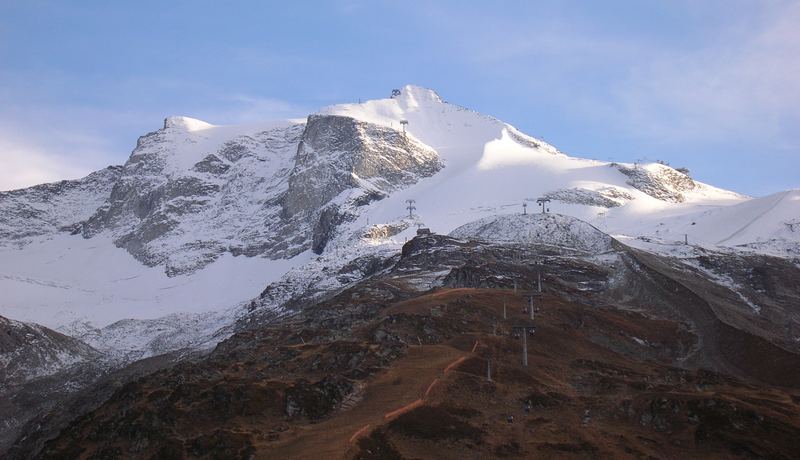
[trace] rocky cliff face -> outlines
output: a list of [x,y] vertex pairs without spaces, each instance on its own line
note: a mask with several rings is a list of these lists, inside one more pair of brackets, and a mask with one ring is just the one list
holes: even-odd
[[[238,255],[290,258],[311,248],[319,254],[338,226],[356,216],[358,207],[433,174],[441,168],[436,152],[395,130],[339,116],[311,116],[306,124],[289,124],[215,143],[215,127],[190,132],[183,123],[166,123],[165,128],[141,137],[129,160],[120,170],[107,201],[79,226],[86,239],[106,230],[114,235],[115,243],[149,266],[164,264],[168,275],[187,273],[203,267],[226,252]],[[183,158],[187,145],[192,147],[194,158]]]
[[[140,138],[135,149],[114,186],[106,203],[92,216],[83,223],[82,234],[88,238],[105,231],[112,232],[117,245],[124,248],[140,261],[150,266],[165,264],[166,271],[171,274],[186,273],[206,265],[226,251],[241,253],[267,252],[252,248],[254,244],[265,245],[263,241],[275,237],[269,227],[279,208],[279,203],[303,129],[303,125],[288,125],[216,142],[212,135],[187,130],[180,125],[171,124],[163,129]],[[200,152],[199,158],[181,158],[187,145]],[[280,256],[280,249],[266,243],[274,248],[273,256]]]
[[71,226],[90,217],[98,207],[104,203],[123,170],[121,166],[111,166],[79,180],[68,180],[34,186],[29,188],[4,192],[0,192],[0,246],[24,247],[34,239],[58,232],[71,230]]
[[288,189],[283,201],[282,218],[290,220],[308,221],[312,229],[312,248],[315,253],[321,253],[337,226],[356,217],[356,208],[380,199],[397,190],[412,185],[422,178],[431,176],[443,168],[435,151],[395,130],[340,116],[311,116],[299,144],[296,162],[288,181]]
[[311,214],[346,190],[360,187],[377,198],[390,193],[400,188],[414,184],[419,178],[433,175],[442,167],[435,151],[393,129],[358,121],[351,118],[339,116],[310,116],[298,149],[296,164],[289,178],[289,189],[283,204],[284,215],[291,216],[302,214]]
[[665,165],[656,163],[632,168],[620,165],[616,165],[617,169],[629,178],[627,183],[637,189],[657,199],[670,202],[681,202],[685,201],[685,193],[701,186],[693,180],[687,175]]

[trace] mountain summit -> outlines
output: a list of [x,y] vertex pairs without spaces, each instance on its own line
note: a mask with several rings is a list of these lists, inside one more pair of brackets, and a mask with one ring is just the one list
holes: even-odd
[[362,252],[396,250],[420,225],[445,234],[464,224],[498,214],[545,211],[535,201],[543,197],[550,210],[578,218],[633,245],[669,252],[683,242],[710,248],[723,247],[789,256],[798,254],[800,202],[796,191],[754,199],[704,184],[664,164],[617,164],[573,157],[494,118],[446,102],[433,90],[407,85],[388,98],[326,107],[302,122],[288,120],[238,126],[217,126],[187,117],[168,117],[162,129],[141,136],[126,163],[74,180],[0,193],[0,208],[4,217],[0,230],[0,286],[6,294],[0,313],[57,328],[79,320],[101,327],[124,318],[154,318],[173,313],[218,310],[245,302],[260,292],[264,284],[277,281],[293,269],[334,253],[339,263]]
[[[432,447],[438,455],[527,455],[571,452],[590,457],[627,455],[716,456],[749,449],[757,455],[790,459],[799,428],[795,401],[785,388],[799,388],[800,349],[797,284],[800,279],[800,191],[753,198],[705,184],[664,163],[612,163],[574,157],[499,120],[444,101],[433,90],[407,85],[385,99],[326,107],[302,120],[281,120],[238,126],[220,126],[187,117],[167,117],[160,129],[141,136],[127,161],[82,178],[0,193],[0,334],[0,361],[8,370],[0,381],[0,456],[11,444],[10,458],[87,456],[140,458],[196,456],[248,458],[254,454],[292,457],[351,449],[358,458],[419,456],[420,439],[454,441]],[[554,436],[534,446],[508,441],[506,427],[541,426]],[[524,425],[514,425],[510,408],[518,405],[539,412]],[[524,349],[522,365],[515,351]]]

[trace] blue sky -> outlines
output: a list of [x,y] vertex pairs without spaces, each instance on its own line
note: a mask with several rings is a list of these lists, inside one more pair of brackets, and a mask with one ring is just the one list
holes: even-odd
[[622,161],[658,159],[689,168],[697,179],[756,196],[800,186],[800,26],[800,2],[779,0],[635,1],[430,1],[232,2],[203,1],[137,2],[0,0],[0,191],[56,179],[78,177],[108,164],[123,164],[140,134],[159,128],[165,115],[181,114],[220,124],[303,116],[325,105],[388,96],[391,89],[409,83],[432,87],[447,100],[502,119],[572,155]]

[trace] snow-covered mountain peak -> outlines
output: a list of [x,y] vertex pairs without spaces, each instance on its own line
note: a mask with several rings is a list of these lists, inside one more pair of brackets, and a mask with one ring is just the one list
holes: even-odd
[[164,129],[177,129],[184,130],[189,132],[203,130],[215,127],[216,126],[198,119],[184,116],[170,116],[164,119]]
[[[248,301],[270,283],[296,287],[314,279],[317,285],[336,287],[340,281],[335,271],[355,258],[394,252],[423,225],[442,235],[478,219],[522,215],[524,205],[532,215],[540,198],[551,200],[545,205],[555,213],[573,216],[616,236],[661,238],[671,244],[688,239],[710,245],[734,245],[781,254],[785,247],[800,248],[799,202],[791,195],[754,200],[700,183],[685,173],[663,164],[618,164],[572,157],[498,119],[443,101],[434,91],[410,85],[386,94],[387,98],[327,107],[301,121],[284,120],[244,125],[217,126],[187,117],[168,117],[162,129],[143,135],[125,165],[104,170],[81,180],[0,193],[0,212],[12,218],[0,220],[0,292],[6,293],[0,314],[57,327],[75,320],[94,320],[97,327],[124,318],[148,319],[176,312],[220,310]],[[280,289],[273,301],[275,307],[289,298],[291,289]]]
[[407,108],[415,108],[428,105],[444,103],[442,99],[437,92],[431,89],[419,86],[409,84],[404,86],[400,91],[400,95],[393,96],[399,103]]
[[[528,262],[555,256],[556,290],[567,294],[619,291],[628,306],[629,291],[639,292],[647,302],[669,290],[648,288],[672,272],[671,261],[689,260],[741,300],[743,309],[769,321],[771,305],[758,300],[773,278],[741,264],[738,278],[713,273],[734,259],[769,260],[760,253],[785,257],[768,270],[795,264],[800,252],[800,189],[754,199],[706,185],[665,164],[613,163],[572,157],[498,119],[443,101],[433,90],[408,85],[377,100],[327,107],[305,119],[219,126],[188,117],[167,117],[163,127],[140,137],[126,164],[100,170],[84,178],[0,193],[0,384],[50,376],[61,387],[62,368],[82,377],[92,361],[108,367],[176,350],[207,350],[241,329],[252,329],[310,306],[327,335],[334,315],[350,313],[356,304],[374,320],[375,308],[439,286],[506,286],[530,268]],[[669,283],[692,292],[693,269]],[[671,257],[640,257],[624,245]],[[364,332],[373,328],[350,315],[348,322]],[[316,347],[321,336],[303,329],[302,334]],[[637,277],[644,266],[658,277]],[[791,280],[772,290],[782,296]],[[708,265],[718,254],[735,255]],[[142,367],[150,373],[161,357]],[[291,328],[310,325],[298,317]],[[625,275],[606,278],[608,268]],[[358,290],[345,291],[366,280]]]
[[446,167],[442,174],[453,176],[477,165],[486,152],[486,147],[499,140],[508,139],[510,147],[521,147],[531,150],[526,153],[544,152],[553,154],[558,153],[557,149],[538,139],[525,135],[512,126],[497,119],[442,100],[436,91],[408,84],[385,99],[371,100],[356,104],[343,104],[326,107],[321,110],[319,114],[344,116],[402,131],[405,135],[430,147],[436,151]]

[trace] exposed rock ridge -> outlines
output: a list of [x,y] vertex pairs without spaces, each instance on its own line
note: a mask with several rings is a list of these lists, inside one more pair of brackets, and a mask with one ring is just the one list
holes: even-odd
[[12,320],[0,316],[0,383],[0,388],[10,385],[24,382],[29,379],[46,376],[59,371],[67,366],[81,362],[98,358],[101,354],[83,342],[36,324],[30,324]]
[[[198,143],[204,140],[200,135],[170,127],[146,135],[140,138],[119,179],[112,189],[108,203],[82,225],[83,236],[88,238],[105,231],[111,231],[117,246],[124,248],[140,261],[149,266],[165,264],[167,273],[172,275],[190,272],[211,262],[225,252],[248,253],[251,246],[270,236],[269,223],[276,212],[278,199],[291,166],[291,160],[303,129],[303,125],[288,125],[234,138],[212,148],[190,170],[176,171],[169,162],[181,153],[181,144]],[[181,235],[194,235],[190,238]]]
[[[167,274],[171,276],[194,272],[226,254],[288,259],[310,249],[320,254],[340,225],[355,218],[359,207],[434,174],[442,168],[437,153],[429,147],[405,136],[402,132],[341,116],[312,115],[306,124],[286,124],[248,135],[240,135],[224,142],[214,142],[214,126],[193,131],[168,118],[165,128],[141,137],[127,163],[116,171],[116,180],[105,202],[74,229],[88,239],[102,232],[110,232],[117,246],[124,248],[138,260],[149,266],[164,265]],[[186,145],[190,145],[193,157],[187,157]]]
[[578,204],[610,208],[622,206],[626,201],[633,200],[633,196],[621,189],[614,187],[605,187],[599,190],[592,190],[584,188],[580,188],[562,189],[546,193],[543,197],[549,199],[571,204]]
[[360,187],[378,194],[388,194],[400,188],[413,184],[421,177],[431,176],[442,168],[435,150],[408,137],[396,130],[363,122],[348,117],[312,115],[309,119],[298,149],[296,164],[289,179],[289,189],[283,204],[284,214],[291,217],[299,213],[312,213],[315,209],[331,200],[346,189]]
[[400,131],[342,116],[314,115],[309,118],[299,146],[294,168],[288,180],[288,189],[282,204],[282,218],[292,220],[307,220],[312,228],[311,247],[316,254],[321,253],[339,225],[354,219],[357,215],[356,208],[382,198],[395,191],[410,186],[422,178],[432,176],[443,167],[436,152],[428,146],[409,138]]
[[686,200],[684,193],[695,189],[699,185],[687,175],[668,166],[656,163],[631,168],[618,164],[612,163],[621,173],[629,177],[627,183],[639,190],[655,198],[665,201],[678,203]]
[[110,166],[78,180],[68,180],[38,185],[29,188],[0,192],[0,213],[3,217],[0,221],[0,246],[7,245],[21,247],[27,245],[34,238],[56,233],[60,231],[69,231],[74,224],[90,217],[105,201],[109,195],[114,184],[122,173],[123,166]]

